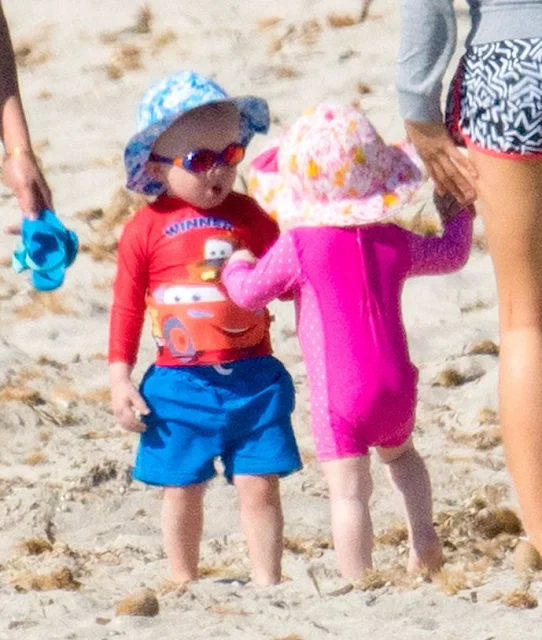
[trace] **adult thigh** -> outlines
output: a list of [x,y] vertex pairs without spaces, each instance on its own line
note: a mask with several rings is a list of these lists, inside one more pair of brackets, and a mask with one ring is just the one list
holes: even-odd
[[483,217],[490,253],[494,264],[499,300],[500,323],[501,331],[530,326],[542,327],[542,159],[512,160],[487,155],[474,148],[469,148],[470,156],[479,173],[477,188],[479,197],[477,207]]

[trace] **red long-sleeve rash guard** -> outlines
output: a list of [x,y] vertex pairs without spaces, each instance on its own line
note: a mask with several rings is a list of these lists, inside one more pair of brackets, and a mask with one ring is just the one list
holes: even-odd
[[269,314],[265,311],[248,311],[240,309],[229,299],[220,281],[220,270],[232,252],[239,248],[248,248],[260,258],[279,236],[278,226],[253,200],[243,195],[231,193],[220,206],[209,210],[198,209],[181,200],[165,196],[138,211],[124,229],[118,248],[118,264],[110,326],[109,362],[135,363],[146,308],[151,314],[153,335],[158,349],[156,364],[163,366],[215,364],[271,353],[269,334]]

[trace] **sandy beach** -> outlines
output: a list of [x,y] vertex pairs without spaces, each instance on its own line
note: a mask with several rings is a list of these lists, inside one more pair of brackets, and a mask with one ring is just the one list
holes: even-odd
[[[521,533],[516,501],[504,464],[497,411],[498,336],[495,286],[480,220],[476,222],[475,246],[466,268],[452,275],[409,280],[404,295],[404,312],[413,359],[420,370],[419,403],[415,437],[432,477],[436,521],[444,547],[446,566],[431,582],[405,573],[407,546],[400,506],[377,459],[373,460],[375,487],[372,510],[375,532],[375,569],[351,585],[339,577],[331,541],[326,486],[314,456],[310,433],[305,370],[296,340],[292,304],[273,304],[275,352],[292,373],[298,393],[295,426],[304,462],[303,471],[282,481],[286,540],[282,584],[272,588],[252,587],[234,490],[219,476],[208,489],[200,582],[181,589],[168,583],[160,532],[160,491],[130,480],[137,437],[116,426],[110,410],[106,352],[116,242],[124,221],[143,201],[124,191],[123,148],[135,129],[136,106],[142,93],[152,82],[177,69],[194,69],[213,77],[233,94],[254,93],[270,101],[273,136],[305,108],[323,100],[360,104],[389,143],[404,136],[394,90],[394,62],[398,47],[398,2],[374,0],[366,20],[359,22],[360,1],[282,0],[265,4],[247,0],[180,2],[176,0],[150,0],[146,10],[131,0],[33,0],[3,1],[17,51],[21,88],[37,152],[55,195],[55,208],[64,221],[79,234],[82,249],[61,290],[46,295],[34,292],[26,275],[12,272],[9,259],[17,240],[0,236],[0,438],[0,640],[217,639],[308,640],[373,638],[411,640],[528,640],[541,638],[542,573],[521,576],[514,571],[513,552]],[[402,220],[422,232],[434,230],[434,214],[427,185]],[[158,615],[119,615],[118,602],[145,589],[158,599]],[[18,220],[17,203],[4,185],[0,191],[3,222]],[[139,378],[154,356],[153,342],[146,331],[135,376]],[[249,160],[267,141],[262,136],[250,147]],[[461,35],[468,24],[459,3]],[[240,169],[239,189],[243,189],[247,162]]]

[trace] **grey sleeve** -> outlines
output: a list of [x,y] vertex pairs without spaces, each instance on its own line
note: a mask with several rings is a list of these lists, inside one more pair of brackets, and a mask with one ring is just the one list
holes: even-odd
[[396,74],[396,80],[401,116],[409,120],[442,122],[442,115],[440,103],[442,92],[442,79],[455,50],[457,39],[457,24],[452,0],[401,0],[401,39]]

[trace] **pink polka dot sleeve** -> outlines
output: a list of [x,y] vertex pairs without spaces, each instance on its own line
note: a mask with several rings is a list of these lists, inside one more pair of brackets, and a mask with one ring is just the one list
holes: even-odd
[[472,240],[473,216],[469,211],[463,210],[446,223],[443,235],[439,237],[423,237],[406,231],[411,261],[409,272],[410,276],[450,273],[459,269],[467,262],[471,248]]
[[290,233],[284,233],[263,257],[255,265],[245,262],[237,261],[227,265],[224,269],[222,275],[222,281],[231,299],[240,307],[253,310],[264,308],[272,299],[284,297],[299,285],[301,272],[293,237]]

